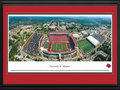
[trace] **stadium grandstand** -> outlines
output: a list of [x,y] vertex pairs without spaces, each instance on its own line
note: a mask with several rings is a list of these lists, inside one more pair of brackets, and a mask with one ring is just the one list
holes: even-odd
[[[67,44],[68,49],[70,50],[71,49],[75,49],[75,48],[77,45],[77,43],[75,39],[71,33],[70,35],[68,31],[50,31],[48,36],[49,36],[50,43],[48,49],[48,51],[54,50],[54,49],[51,48],[58,48],[58,50],[59,52],[62,51],[62,47],[63,49],[64,51],[65,49]],[[53,44],[58,44],[53,46],[56,46],[54,47],[50,47],[54,45]],[[56,53],[57,49],[55,49],[55,51]],[[61,49],[60,51],[59,49],[60,47]],[[60,45],[59,46],[59,44],[60,44]],[[66,44],[66,45],[65,46],[65,44]]]
[[59,53],[57,52],[53,52],[43,51],[43,57],[45,57],[49,59],[70,59],[77,55],[77,50],[75,48],[75,50],[64,52]]
[[49,42],[45,41],[43,45],[44,48],[48,48],[49,46]]
[[92,36],[100,42],[102,42],[104,39],[103,35],[94,35]]
[[49,31],[49,35],[55,35],[60,34],[58,35],[63,34],[61,35],[65,34],[69,34],[69,32],[67,31]]
[[30,38],[29,42],[26,43],[23,50],[24,51],[28,54],[33,55],[31,56],[36,56],[38,52],[38,48],[41,42],[41,40],[43,35],[39,33],[35,33],[32,38]]
[[54,35],[50,35],[49,38],[51,43],[64,43],[68,42],[68,37],[64,35],[56,35],[58,36]]

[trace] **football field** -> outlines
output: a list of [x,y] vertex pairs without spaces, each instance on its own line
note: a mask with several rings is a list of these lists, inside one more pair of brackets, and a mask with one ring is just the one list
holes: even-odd
[[106,35],[108,33],[109,32],[104,32],[102,33]]
[[51,49],[49,50],[54,51],[61,51],[68,50],[68,48],[67,44],[51,44]]
[[76,43],[78,43],[78,47],[81,48],[84,53],[86,53],[93,49],[95,47],[87,40],[81,40]]

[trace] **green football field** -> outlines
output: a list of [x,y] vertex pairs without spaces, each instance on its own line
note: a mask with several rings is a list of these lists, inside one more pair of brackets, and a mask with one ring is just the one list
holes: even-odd
[[104,32],[102,33],[106,35],[108,33],[109,32]]
[[95,47],[87,40],[81,40],[76,43],[78,43],[78,47],[82,49],[84,53],[86,53],[93,49]]
[[51,47],[51,49],[49,50],[54,51],[59,51],[68,50],[68,48],[67,44],[52,44]]

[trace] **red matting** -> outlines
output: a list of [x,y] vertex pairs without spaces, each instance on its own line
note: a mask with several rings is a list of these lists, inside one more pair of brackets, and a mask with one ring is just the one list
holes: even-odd
[[[3,6],[3,42],[3,78],[3,84],[117,84],[117,6]],[[10,13],[89,13],[87,14],[92,13],[112,13],[113,15],[113,73],[111,74],[8,74],[7,69],[8,68],[7,65],[7,14]]]

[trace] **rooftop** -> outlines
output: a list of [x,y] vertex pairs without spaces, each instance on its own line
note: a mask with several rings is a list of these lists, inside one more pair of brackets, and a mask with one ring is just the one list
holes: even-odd
[[79,34],[73,34],[73,37],[78,38],[80,37]]
[[88,36],[87,38],[90,42],[96,46],[100,43],[98,40],[91,36]]

